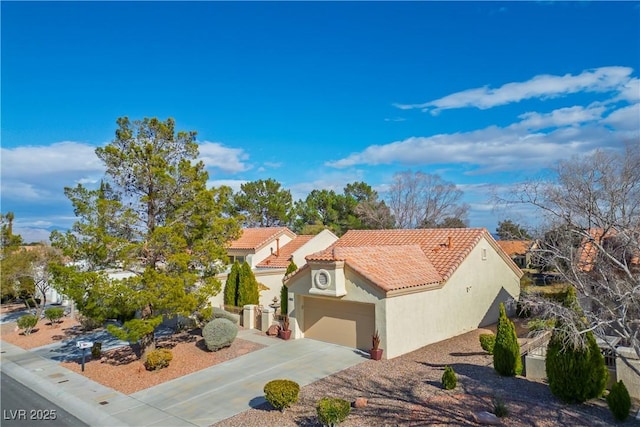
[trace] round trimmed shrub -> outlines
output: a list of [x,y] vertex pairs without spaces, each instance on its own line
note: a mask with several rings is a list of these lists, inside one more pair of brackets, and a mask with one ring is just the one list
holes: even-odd
[[34,315],[25,315],[20,317],[17,321],[17,325],[20,329],[24,330],[24,335],[29,335],[33,329],[36,325],[38,321],[37,317]]
[[237,326],[229,320],[224,318],[216,318],[203,327],[202,333],[207,349],[211,351],[217,351],[223,348],[230,346],[236,338],[238,330]]
[[227,311],[221,308],[217,307],[213,307],[212,314],[212,319],[214,319],[221,318],[226,319],[237,325],[239,324],[240,315],[235,314]]
[[592,333],[588,332],[586,336],[587,344],[585,348],[578,348],[568,347],[564,338],[564,332],[560,329],[555,329],[548,344],[545,365],[550,390],[554,396],[567,403],[581,403],[587,400],[601,396],[604,391],[608,377],[608,373],[603,357]]
[[496,338],[493,350],[493,360],[494,368],[500,375],[507,376],[511,376],[520,375],[522,371],[522,362],[520,354],[520,349],[514,323],[507,317],[505,308],[503,302],[500,305],[500,315],[497,330]]
[[145,368],[150,371],[157,370],[167,367],[172,359],[172,352],[168,349],[155,349],[148,353],[144,362]]
[[316,408],[318,419],[321,424],[333,426],[342,423],[350,413],[351,407],[351,403],[343,399],[326,397],[319,400],[316,406]]
[[631,400],[627,389],[622,380],[612,385],[610,393],[607,395],[606,400],[609,408],[615,419],[619,421],[625,421],[629,415],[629,412],[631,408]]
[[279,379],[268,382],[264,387],[265,399],[276,409],[283,411],[298,401],[298,399],[300,388],[299,384],[293,381],[284,379]]
[[454,371],[450,366],[446,366],[442,377],[442,382],[443,386],[446,390],[450,390],[455,388],[457,384],[457,379],[456,375]]
[[480,334],[479,339],[482,349],[485,350],[488,354],[493,355],[494,347],[495,345],[496,337],[494,334],[490,333],[491,334]]
[[45,310],[44,313],[45,316],[52,324],[57,322],[63,317],[64,313],[64,308],[60,307],[52,307]]

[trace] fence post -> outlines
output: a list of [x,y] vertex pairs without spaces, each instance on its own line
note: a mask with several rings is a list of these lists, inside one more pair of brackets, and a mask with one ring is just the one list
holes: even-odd
[[255,315],[256,305],[255,305],[249,304],[251,305],[246,305],[244,306],[243,315],[243,324],[244,328],[249,329],[254,329],[255,327]]

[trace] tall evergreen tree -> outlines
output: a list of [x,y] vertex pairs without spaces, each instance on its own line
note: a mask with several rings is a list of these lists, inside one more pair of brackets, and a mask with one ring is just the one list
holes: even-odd
[[242,266],[241,275],[238,292],[239,296],[238,306],[243,306],[249,304],[259,304],[259,288],[257,280],[249,264],[245,261]]
[[545,362],[546,371],[550,389],[555,396],[567,403],[581,403],[589,399],[601,396],[604,391],[608,377],[608,372],[604,362],[604,358],[591,331],[586,332],[587,345],[583,347],[567,346],[567,331],[563,330],[562,321],[557,323],[547,348],[547,354]]
[[[155,345],[153,330],[163,316],[190,315],[209,306],[209,298],[219,292],[220,284],[216,278],[221,260],[226,258],[226,243],[239,235],[238,219],[225,214],[227,191],[206,188],[208,177],[202,161],[197,161],[198,151],[195,132],[176,132],[174,119],[163,121],[153,117],[133,122],[125,117],[118,119],[115,139],[107,145],[96,149],[96,154],[106,168],[104,184],[96,191],[80,186],[65,189],[65,193],[72,203],[78,220],[67,233],[53,232],[50,240],[76,262],[73,267],[59,265],[56,271],[67,280],[59,282],[61,292],[73,297],[77,305],[89,316],[99,315],[103,309],[119,302],[126,311],[137,311],[141,317],[125,322],[122,328],[111,327],[110,331],[119,338],[140,343],[142,349],[141,356]],[[132,276],[116,280],[103,273],[107,268],[128,271]]]
[[520,375],[522,371],[522,363],[520,353],[520,348],[517,340],[517,336],[514,323],[507,317],[506,311],[503,303],[500,303],[500,314],[493,354],[493,361],[495,370],[501,375],[508,376]]

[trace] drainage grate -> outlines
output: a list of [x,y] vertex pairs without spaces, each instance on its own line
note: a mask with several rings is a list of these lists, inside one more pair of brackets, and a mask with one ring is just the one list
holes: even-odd
[[58,381],[59,384],[62,383],[68,382],[70,380],[66,379],[64,380]]
[[109,403],[108,401],[102,401],[98,403],[101,405],[105,405]]

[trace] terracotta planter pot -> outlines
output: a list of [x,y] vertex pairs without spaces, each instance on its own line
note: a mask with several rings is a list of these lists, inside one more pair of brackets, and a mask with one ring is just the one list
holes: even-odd
[[280,330],[278,335],[280,339],[289,340],[291,335],[292,330]]
[[369,352],[370,352],[370,356],[372,360],[381,360],[383,352],[383,349],[370,349]]

